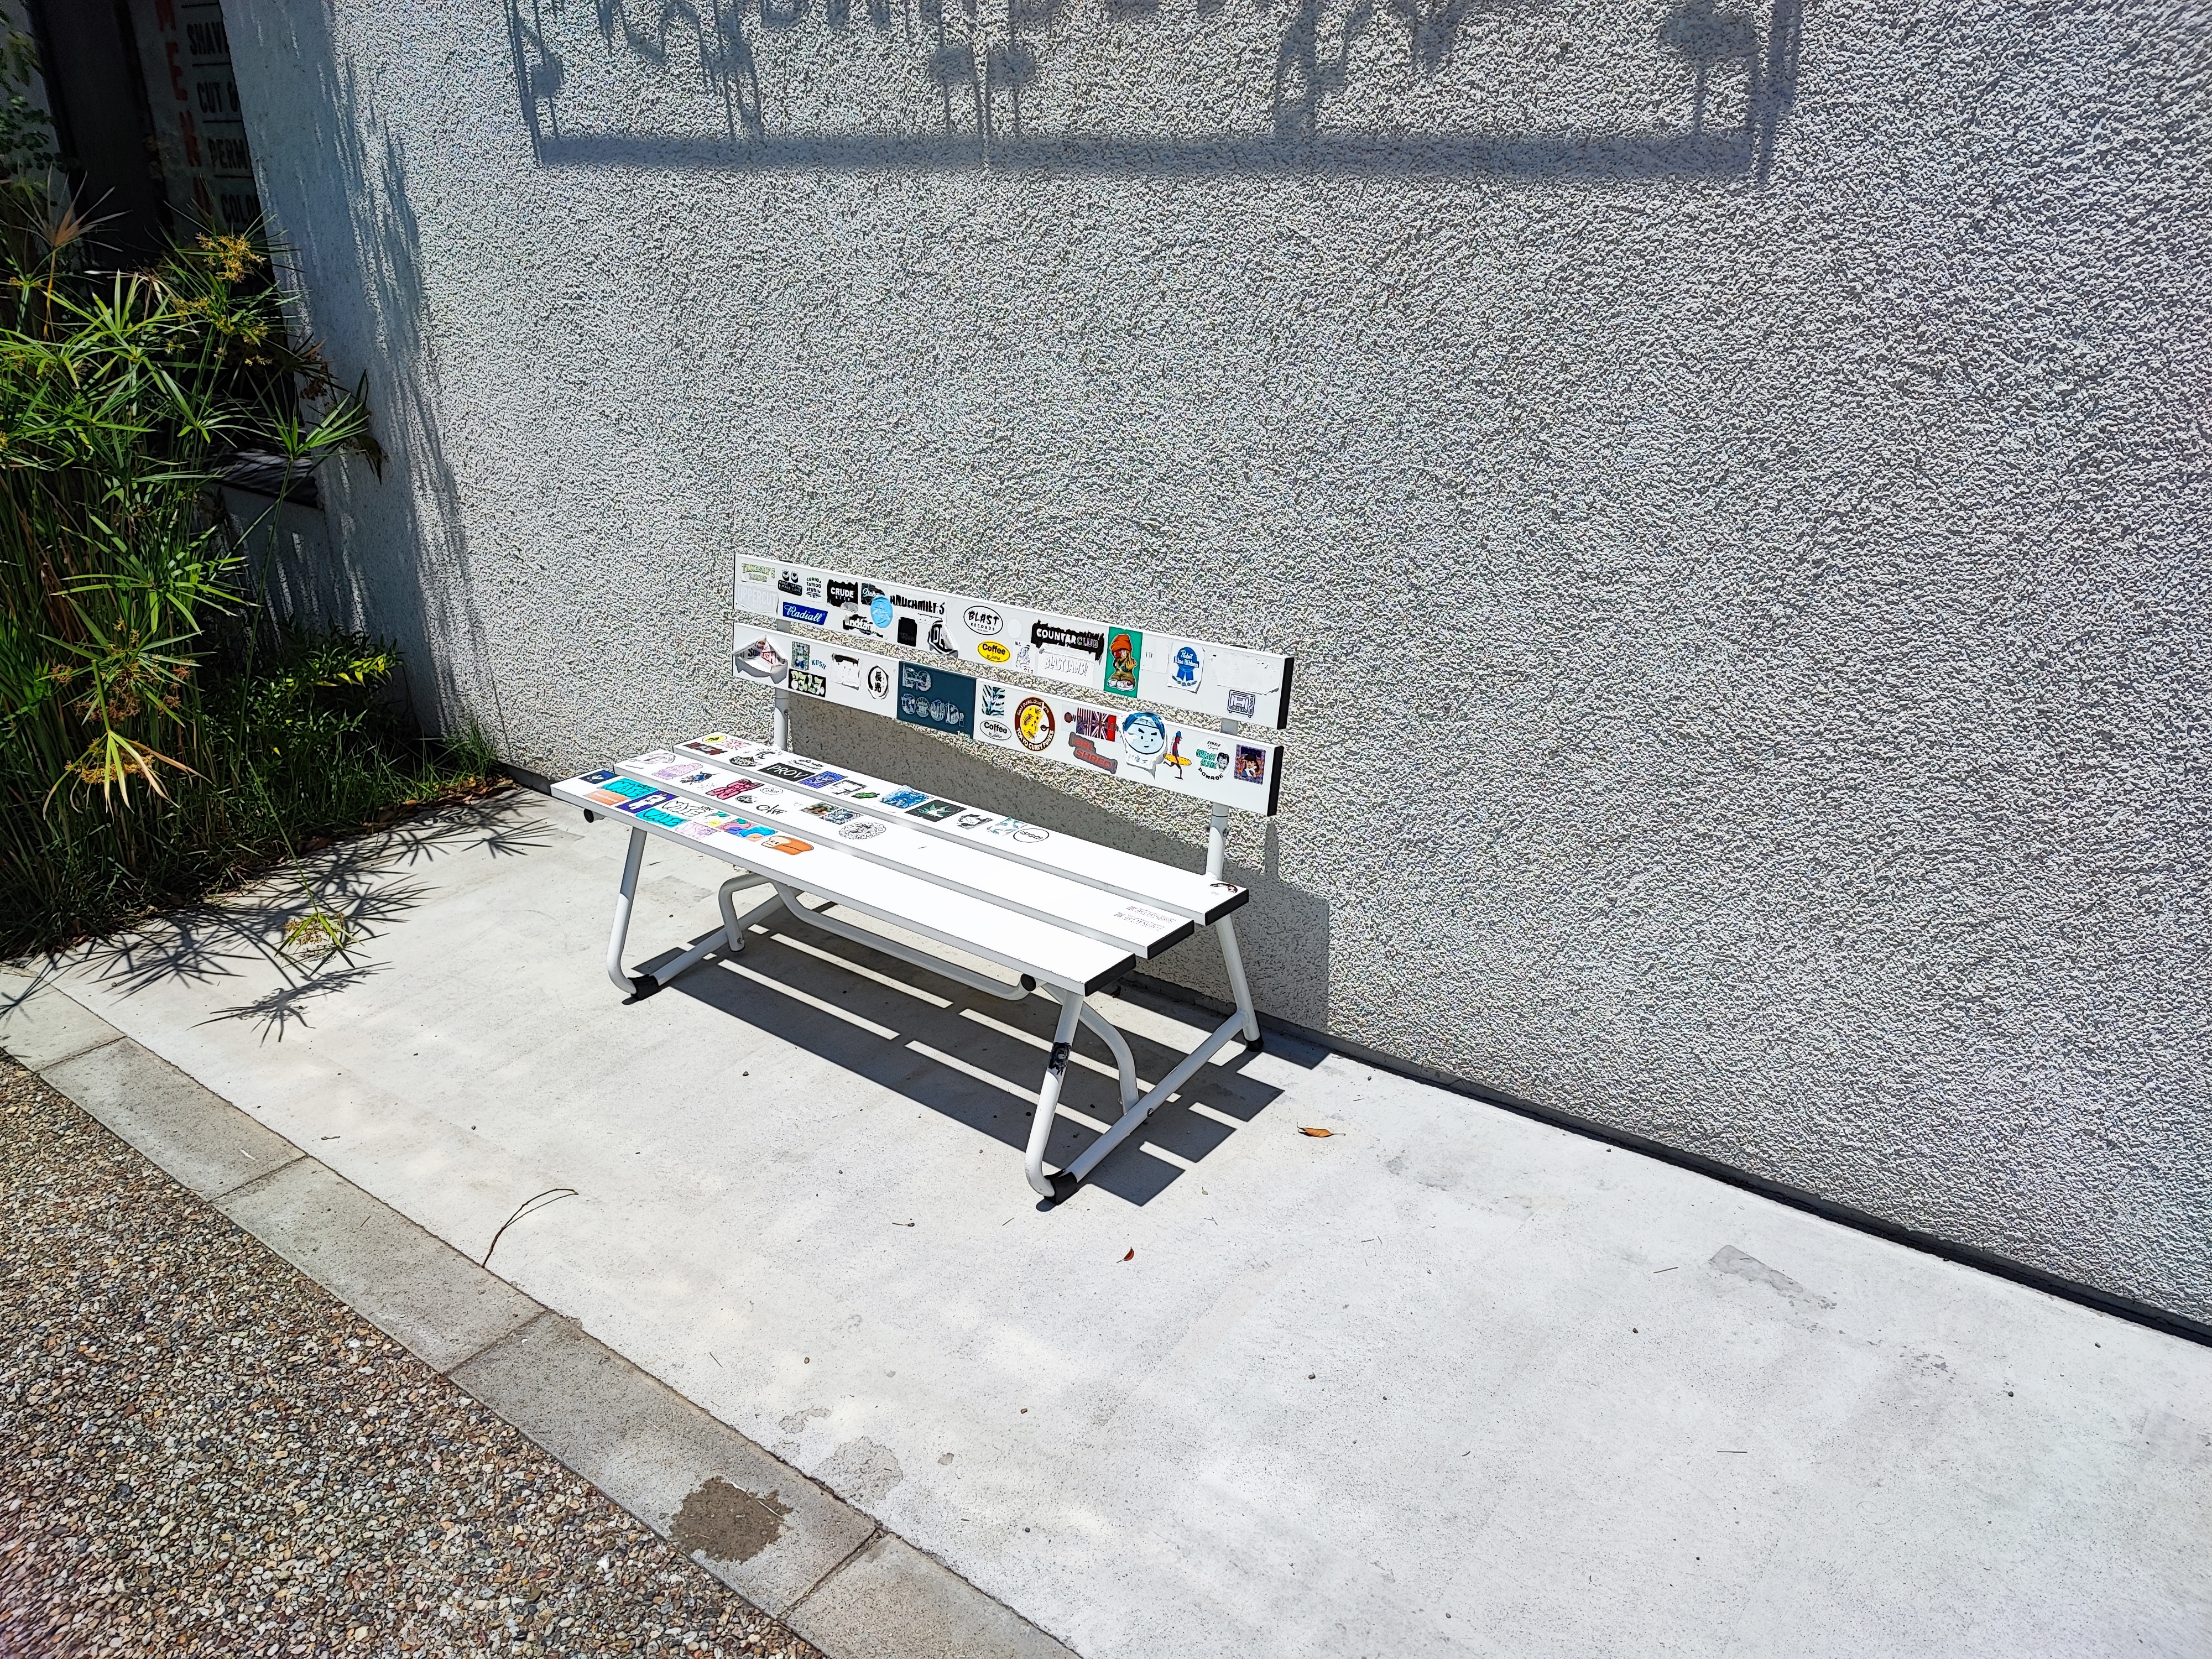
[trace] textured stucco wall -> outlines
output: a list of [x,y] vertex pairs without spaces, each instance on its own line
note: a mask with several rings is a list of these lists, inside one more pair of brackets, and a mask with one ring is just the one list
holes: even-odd
[[[343,376],[368,371],[393,465],[331,478],[324,599],[401,637],[439,719],[478,718],[516,760],[553,771],[751,706],[730,690],[724,586],[733,547],[823,559],[1295,650],[1301,660],[1284,817],[1237,836],[1264,1006],[1430,1066],[1659,1137],[1888,1217],[2201,1317],[2212,1316],[2212,1009],[2208,1009],[2205,356],[2212,11],[2199,4],[1836,0],[1418,6],[934,0],[659,5],[231,0],[232,33],[264,186]],[[1200,818],[1144,792],[1037,774],[859,715],[801,710],[799,741],[1079,831],[1194,860]],[[1218,964],[1195,947],[1167,965],[1210,986]]]

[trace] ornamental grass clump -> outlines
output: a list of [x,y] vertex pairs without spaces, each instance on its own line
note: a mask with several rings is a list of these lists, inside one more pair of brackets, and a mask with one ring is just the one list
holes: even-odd
[[222,885],[314,836],[339,832],[397,804],[444,792],[489,768],[480,743],[432,758],[412,739],[388,696],[398,659],[365,635],[290,625],[267,612],[244,553],[282,497],[241,521],[221,482],[241,450],[277,459],[288,481],[341,449],[380,464],[361,392],[344,388],[301,334],[258,237],[204,233],[183,241],[150,270],[100,271],[90,253],[95,228],[69,204],[19,178],[5,185],[0,281],[0,957],[58,944]]

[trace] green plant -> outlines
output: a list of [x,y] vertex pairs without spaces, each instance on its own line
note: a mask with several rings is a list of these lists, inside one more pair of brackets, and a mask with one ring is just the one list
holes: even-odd
[[[426,757],[386,699],[397,656],[363,635],[288,626],[266,614],[241,555],[258,524],[236,521],[219,483],[240,448],[275,452],[295,477],[332,452],[350,449],[380,463],[362,396],[341,386],[301,331],[258,236],[197,234],[148,271],[96,271],[88,255],[97,228],[19,170],[40,148],[0,106],[0,164],[17,163],[0,192],[0,955],[50,944],[222,884],[275,854],[460,780],[443,757]],[[316,921],[301,937],[343,945],[345,929]],[[0,89],[19,66],[0,46]],[[459,757],[481,777],[481,743]]]

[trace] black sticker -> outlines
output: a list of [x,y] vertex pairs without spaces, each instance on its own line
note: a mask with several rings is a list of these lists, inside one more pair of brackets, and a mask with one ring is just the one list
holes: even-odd
[[1104,657],[1106,641],[1103,632],[1072,629],[1038,621],[1031,626],[1031,641],[1034,646],[1082,652],[1097,659]]
[[915,664],[900,664],[896,715],[898,720],[971,737],[976,696],[976,681],[971,677],[937,668],[925,668]]

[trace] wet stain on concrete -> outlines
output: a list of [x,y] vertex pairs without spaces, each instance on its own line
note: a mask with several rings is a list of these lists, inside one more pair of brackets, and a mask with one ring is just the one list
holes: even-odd
[[878,1503],[904,1478],[902,1468],[890,1449],[864,1436],[844,1443],[836,1449],[820,1472],[820,1478],[846,1499],[863,1508]]
[[793,1511],[772,1490],[765,1498],[738,1488],[720,1476],[708,1479],[686,1498],[671,1525],[671,1536],[686,1553],[697,1553],[720,1562],[738,1563],[750,1559],[773,1543],[782,1531],[783,1519]]
[[825,1419],[831,1415],[827,1408],[815,1407],[789,1414],[779,1419],[779,1425],[787,1434],[798,1435],[805,1431],[811,1419]]
[[1717,1271],[1768,1286],[1796,1305],[1810,1310],[1829,1310],[1836,1306],[1832,1300],[1812,1291],[1732,1245],[1724,1245],[1710,1259],[1709,1265]]

